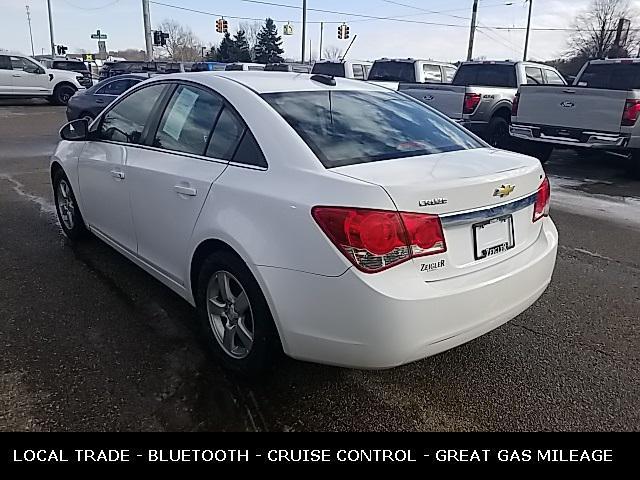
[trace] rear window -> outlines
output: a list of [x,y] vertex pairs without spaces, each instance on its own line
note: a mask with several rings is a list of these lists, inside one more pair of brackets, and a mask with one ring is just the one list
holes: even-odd
[[640,63],[632,63],[628,64],[590,64],[580,77],[578,85],[593,88],[620,90],[640,89]]
[[409,62],[379,61],[375,61],[369,75],[368,80],[379,81],[415,82],[415,75],[414,64]]
[[417,156],[482,147],[483,145],[468,134],[465,130],[436,113],[421,103],[394,92],[326,91],[275,93],[261,95],[289,124],[307,144],[326,168],[369,162]]
[[517,80],[514,65],[486,64],[463,64],[457,71],[452,83],[458,86],[467,86],[471,85],[480,86],[513,87],[517,87]]
[[226,65],[225,70],[228,71],[242,71],[243,69],[243,65],[241,64],[228,64],[230,65]]
[[311,74],[321,74],[328,75],[336,77],[345,77],[345,69],[343,63],[330,63],[315,63],[312,70]]

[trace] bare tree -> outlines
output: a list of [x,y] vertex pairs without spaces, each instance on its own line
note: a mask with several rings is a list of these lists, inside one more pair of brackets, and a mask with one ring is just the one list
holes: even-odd
[[257,41],[257,37],[262,25],[260,22],[241,22],[238,26],[238,30],[244,31],[248,42],[251,55],[252,59],[255,59],[255,48]]
[[[587,10],[576,17],[573,26],[575,32],[570,35],[568,54],[573,57],[581,57],[585,59],[602,58],[606,56],[612,56],[617,57],[630,55],[638,46],[640,38],[634,28],[637,24],[638,14],[630,5],[629,0],[593,0]],[[618,36],[618,27],[622,18],[631,21],[630,29],[625,28],[619,43],[615,44]]]
[[174,20],[164,20],[158,27],[158,29],[168,34],[167,43],[165,48],[167,56],[174,61],[195,61],[200,59],[202,55],[201,44],[200,40],[194,34],[189,27],[185,27]]
[[323,49],[323,58],[327,60],[340,60],[341,56],[342,56],[343,52],[339,47],[333,46],[329,46]]

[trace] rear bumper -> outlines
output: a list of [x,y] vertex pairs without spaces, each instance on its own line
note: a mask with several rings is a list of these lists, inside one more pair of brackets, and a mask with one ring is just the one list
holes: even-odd
[[509,321],[527,308],[544,292],[550,281],[555,264],[558,241],[557,229],[549,218],[544,218],[540,236],[531,246],[517,255],[483,270],[444,280],[425,282],[419,278],[411,261],[376,275],[367,275],[352,268],[339,277],[328,277],[269,267],[258,267],[266,295],[277,323],[285,352],[296,359],[357,368],[376,369],[393,367],[433,355],[469,341]]
[[545,133],[545,127],[513,123],[510,127],[510,135],[515,138],[542,143],[578,148],[583,148],[606,149],[610,150],[625,149],[629,147],[630,139],[630,135],[622,133],[601,132],[589,130],[568,129],[554,128],[554,130],[558,130],[558,134],[553,134]]

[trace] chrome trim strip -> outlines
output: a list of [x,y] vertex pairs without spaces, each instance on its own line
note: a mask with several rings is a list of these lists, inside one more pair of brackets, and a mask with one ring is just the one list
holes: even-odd
[[513,202],[505,204],[480,210],[473,211],[440,216],[443,227],[448,227],[466,224],[476,223],[498,217],[504,215],[512,214],[529,206],[535,203],[537,192]]

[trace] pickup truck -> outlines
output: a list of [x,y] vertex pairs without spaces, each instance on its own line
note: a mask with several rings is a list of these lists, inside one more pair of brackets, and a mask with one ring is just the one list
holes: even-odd
[[[494,147],[503,148],[513,148],[509,133],[509,126],[513,101],[519,85],[528,84],[542,85],[555,84],[566,86],[565,79],[553,68],[545,65],[529,62],[497,61],[484,61],[480,62],[465,62],[460,65],[450,85],[442,84],[431,84],[421,85],[400,83],[398,90],[423,102],[451,118],[486,140]],[[525,152],[538,157],[545,152],[534,150]]]
[[375,84],[391,89],[398,90],[401,84],[450,83],[454,76],[456,71],[456,67],[450,64],[428,60],[421,60],[409,58],[405,59],[393,59],[383,58],[374,62],[369,73],[368,80]]
[[372,66],[371,62],[356,60],[344,60],[342,61],[319,61],[315,62],[311,71],[311,74],[321,74],[339,77],[363,80],[367,80],[370,71]]
[[32,57],[16,53],[0,52],[0,98],[45,98],[51,103],[58,105],[66,105],[70,98],[79,90],[84,90],[84,76],[76,72],[56,69],[48,69]]
[[542,87],[527,85],[520,88],[518,99],[514,106],[510,132],[513,137],[535,144],[545,145],[550,149],[556,147],[571,148],[585,152],[598,149],[623,153],[632,158],[635,171],[640,174],[640,124],[637,120],[640,115],[640,58],[624,59],[594,60],[586,63],[570,87]]

